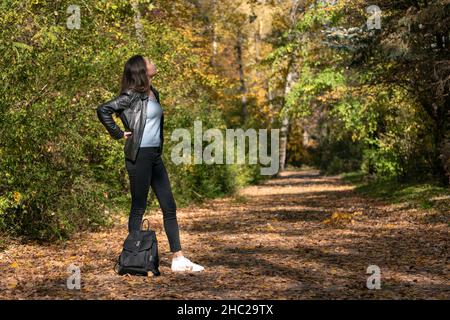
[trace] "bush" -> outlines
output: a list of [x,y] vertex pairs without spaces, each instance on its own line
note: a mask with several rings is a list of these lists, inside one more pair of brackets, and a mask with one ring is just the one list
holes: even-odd
[[[210,73],[208,62],[197,49],[195,39],[187,37],[182,28],[172,26],[167,21],[142,19],[145,42],[142,46],[136,41],[132,9],[129,1],[117,0],[102,2],[88,0],[82,3],[91,10],[83,10],[82,29],[68,30],[65,24],[66,9],[72,2],[60,1],[56,10],[53,1],[11,1],[2,4],[0,49],[2,57],[0,65],[4,85],[0,87],[1,136],[0,161],[0,232],[45,240],[62,239],[77,231],[97,229],[102,226],[107,226],[113,212],[129,206],[128,181],[124,164],[123,141],[113,141],[99,121],[95,112],[97,106],[118,94],[120,77],[125,61],[137,52],[152,59],[158,66],[161,76],[155,80],[167,118],[166,141],[174,128],[191,127],[195,119],[202,119],[205,126],[224,128],[221,112],[223,96],[218,94],[223,85],[222,80]],[[195,165],[175,166],[166,160],[176,199],[180,204],[233,192],[239,183],[253,180],[251,172],[223,165]],[[170,141],[165,146],[165,159],[170,155]]]

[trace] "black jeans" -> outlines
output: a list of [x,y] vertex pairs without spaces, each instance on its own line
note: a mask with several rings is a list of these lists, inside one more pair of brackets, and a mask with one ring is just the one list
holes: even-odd
[[125,165],[129,176],[132,201],[128,226],[128,231],[139,230],[141,227],[142,219],[147,206],[148,191],[151,186],[157,198],[163,213],[164,228],[169,242],[171,252],[175,252],[181,250],[178,224],[176,214],[176,203],[173,196],[167,172],[157,147],[142,147],[138,150],[136,162],[125,158]]

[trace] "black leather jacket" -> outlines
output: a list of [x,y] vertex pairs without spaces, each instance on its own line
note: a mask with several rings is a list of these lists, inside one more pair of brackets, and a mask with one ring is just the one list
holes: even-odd
[[[130,89],[122,93],[117,97],[97,107],[97,116],[108,132],[113,139],[118,140],[124,138],[124,133],[115,122],[112,116],[114,114],[119,116],[124,126],[125,130],[133,132],[133,134],[127,138],[124,147],[125,158],[135,161],[146,123],[148,95],[144,93],[140,93]],[[161,142],[159,150],[162,154],[164,138],[163,132],[164,120],[164,111],[160,121],[160,136]],[[156,98],[160,104],[159,94],[157,90],[152,87],[151,88]]]

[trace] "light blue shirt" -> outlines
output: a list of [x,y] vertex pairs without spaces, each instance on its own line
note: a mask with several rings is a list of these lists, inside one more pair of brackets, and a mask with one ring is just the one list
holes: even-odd
[[162,109],[159,103],[148,98],[147,109],[147,116],[145,125],[143,135],[141,142],[140,147],[159,147],[161,142],[160,139],[160,122],[162,114]]

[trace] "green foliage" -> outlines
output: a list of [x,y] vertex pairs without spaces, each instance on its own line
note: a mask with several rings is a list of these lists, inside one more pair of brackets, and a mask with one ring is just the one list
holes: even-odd
[[356,170],[358,170],[361,164],[361,158],[362,143],[354,143],[349,139],[345,137],[339,140],[329,137],[322,141],[316,151],[315,164],[324,174],[335,174],[343,172],[350,172]]
[[356,184],[357,191],[369,196],[382,199],[391,203],[407,203],[408,205],[424,209],[438,208],[443,212],[450,210],[449,201],[450,193],[448,189],[438,186],[435,182],[429,181],[411,181],[407,183],[398,182],[395,178],[389,178],[367,179],[366,173],[362,171],[356,171],[343,174],[344,181],[350,182]]
[[[409,8],[391,7],[387,1],[378,4],[383,10],[381,30],[367,30],[365,10],[367,6],[363,1],[352,0],[347,2],[307,1],[298,14],[294,30],[290,27],[285,28],[286,33],[278,38],[277,47],[270,55],[272,67],[280,69],[283,61],[288,61],[297,74],[280,113],[282,117],[289,117],[291,124],[299,119],[302,125],[291,129],[304,130],[307,134],[307,145],[300,147],[291,142],[287,153],[304,153],[299,155],[291,155],[290,159],[304,158],[300,163],[310,163],[311,157],[323,172],[331,173],[359,169],[370,175],[406,180],[419,176],[425,178],[434,177],[448,182],[448,118],[450,114],[445,106],[448,102],[448,68],[444,69],[444,56],[448,56],[448,47],[441,42],[448,42],[448,37],[439,25],[448,25],[450,7],[439,1],[421,2]],[[431,18],[439,22],[424,28],[425,21]],[[295,138],[300,135],[296,132],[290,132]],[[285,48],[296,48],[289,51]]]
[[[223,81],[211,74],[194,41],[186,35],[184,30],[159,19],[142,19],[145,42],[141,45],[137,40],[131,3],[123,0],[101,1],[84,1],[81,5],[81,29],[66,28],[67,8],[72,2],[35,0],[30,2],[14,1],[2,1],[0,52],[3,58],[0,62],[2,85],[0,89],[1,133],[0,164],[0,231],[42,240],[63,239],[78,231],[93,230],[107,226],[116,211],[128,212],[130,203],[127,174],[124,167],[123,142],[113,140],[98,120],[95,110],[98,105],[117,95],[123,65],[128,58],[137,53],[147,56],[157,64],[161,78],[155,80],[154,86],[160,91],[162,105],[167,115],[166,141],[170,141],[170,132],[177,127],[191,127],[194,119],[202,119],[205,126],[223,127],[223,118],[217,110],[217,91]],[[244,180],[251,181],[248,169],[216,165],[174,166],[168,158],[171,144],[165,144],[165,162],[171,177],[176,199],[181,206],[193,201],[230,193]],[[144,16],[151,8],[150,1],[139,1]]]
[[343,83],[344,79],[341,71],[337,71],[331,68],[324,68],[323,70],[319,70],[315,73],[308,65],[304,65],[301,71],[299,81],[297,81],[286,98],[286,108],[284,108],[282,114],[288,113],[294,117],[306,117],[312,114],[312,105],[323,92],[334,89]]

